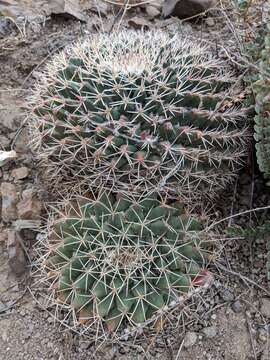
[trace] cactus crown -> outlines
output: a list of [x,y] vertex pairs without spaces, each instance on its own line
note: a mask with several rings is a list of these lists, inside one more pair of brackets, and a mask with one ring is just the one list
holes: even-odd
[[205,273],[203,269],[210,257],[211,252],[209,243],[199,239],[198,232],[200,225],[198,221],[187,216],[181,204],[177,202],[168,205],[157,195],[136,199],[120,195],[113,195],[107,192],[102,192],[97,197],[81,198],[67,204],[63,211],[59,211],[60,217],[51,222],[48,237],[49,241],[43,268],[49,275],[54,296],[65,308],[69,309],[75,319],[81,323],[93,324],[93,322],[106,325],[108,330],[117,330],[122,323],[129,322],[133,325],[141,324],[177,303],[183,294],[188,292],[201,283],[200,279],[204,278]]
[[77,185],[81,188],[83,184],[95,186],[103,185],[116,190],[138,193],[142,190],[166,191],[171,194],[196,195],[206,185],[213,188],[224,185],[231,177],[244,152],[243,134],[246,130],[243,121],[244,111],[234,105],[233,78],[227,65],[223,62],[214,58],[207,47],[199,45],[176,36],[172,38],[166,33],[156,31],[147,33],[125,31],[109,35],[105,34],[94,35],[88,40],[70,48],[56,57],[48,67],[33,97],[31,121],[34,137],[33,142],[39,150],[40,156],[48,160],[50,175],[56,180],[60,178],[73,186]]

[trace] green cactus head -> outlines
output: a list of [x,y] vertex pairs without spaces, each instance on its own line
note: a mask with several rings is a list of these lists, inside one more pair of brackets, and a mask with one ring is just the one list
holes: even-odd
[[41,268],[48,274],[51,284],[50,289],[52,298],[54,298],[68,310],[77,323],[97,324],[111,331],[115,331],[126,324],[133,326],[143,324],[160,315],[183,299],[183,295],[191,292],[206,279],[209,274],[205,268],[214,253],[209,244],[198,236],[201,227],[199,222],[186,214],[181,204],[176,202],[168,205],[156,195],[146,198],[135,199],[121,195],[114,195],[104,192],[95,197],[81,198],[67,205],[50,224],[48,235],[48,245]]
[[88,40],[71,47],[55,57],[42,76],[32,99],[30,120],[34,143],[39,154],[49,167],[50,179],[61,180],[61,188],[69,189],[62,185],[64,181],[72,186],[88,185],[97,187],[101,184],[111,189],[137,193],[145,190],[162,192],[189,197],[196,196],[203,191],[222,186],[232,177],[244,154],[245,131],[244,112],[235,101],[235,81],[228,66],[222,61],[214,58],[209,48],[178,36],[171,38],[168,34],[159,31],[147,32],[124,31],[120,33],[92,35]]

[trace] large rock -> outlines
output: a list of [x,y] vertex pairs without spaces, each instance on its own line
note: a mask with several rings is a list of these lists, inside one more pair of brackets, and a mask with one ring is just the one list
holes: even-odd
[[16,219],[17,217],[17,210],[16,206],[18,201],[18,196],[17,192],[16,187],[15,185],[7,182],[2,182],[0,190],[2,198],[2,211],[1,216],[3,221],[6,222],[10,222]]
[[19,276],[23,274],[25,272],[26,268],[26,259],[21,245],[22,243],[22,239],[17,231],[13,230],[9,230],[8,235],[8,241],[7,245],[8,255],[8,262],[10,267],[15,274]]
[[164,3],[162,11],[162,16],[167,17],[170,15],[179,17],[181,19],[192,17],[204,12],[204,11],[208,10],[216,5],[217,1],[218,0],[168,0],[164,2]]

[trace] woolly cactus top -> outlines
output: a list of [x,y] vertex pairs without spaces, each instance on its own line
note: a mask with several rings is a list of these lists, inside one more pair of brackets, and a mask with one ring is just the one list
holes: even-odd
[[244,154],[244,136],[246,132],[244,121],[244,111],[235,105],[235,92],[234,79],[227,64],[212,55],[208,48],[178,36],[171,38],[168,34],[158,31],[145,33],[128,31],[118,33],[93,35],[87,40],[69,48],[55,57],[42,76],[32,100],[31,124],[34,144],[40,157],[46,160],[50,173],[56,184],[59,180],[63,186],[64,181],[72,187],[86,185],[97,186],[101,185],[136,193],[146,190],[166,191],[171,194],[185,196],[196,196],[199,191],[224,185],[229,180]]

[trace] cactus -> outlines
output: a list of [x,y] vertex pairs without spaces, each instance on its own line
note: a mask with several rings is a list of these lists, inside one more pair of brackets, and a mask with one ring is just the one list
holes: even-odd
[[214,57],[208,47],[177,36],[171,38],[168,34],[158,31],[145,33],[132,31],[125,31],[117,33],[93,35],[87,40],[69,48],[55,57],[42,75],[31,100],[30,126],[35,150],[48,166],[50,183],[68,191],[76,187],[81,189],[84,185],[93,187],[105,186],[116,191],[137,193],[147,190],[168,193],[176,198],[180,193],[183,198],[211,193],[214,189],[224,186],[233,176],[245,152],[246,129],[245,122],[245,110],[235,101],[236,85],[231,70],[225,62]]
[[256,145],[257,159],[260,169],[263,173],[266,179],[270,180],[270,28],[269,23],[265,25],[265,39],[264,48],[261,52],[259,80],[255,82],[253,87],[256,98],[255,99],[255,109],[256,113],[255,120],[255,140],[257,141]]
[[115,333],[124,323],[134,326],[144,323],[155,316],[159,316],[171,306],[176,305],[183,294],[189,293],[207,279],[209,274],[205,267],[213,256],[213,249],[209,241],[199,236],[201,226],[198,220],[189,218],[180,202],[174,202],[168,205],[165,199],[153,194],[149,197],[134,198],[121,194],[117,195],[104,191],[95,196],[78,198],[71,202],[69,201],[50,223],[45,254],[42,259],[41,270],[46,272],[45,276],[50,282],[51,296],[71,312],[77,324],[100,324]]

